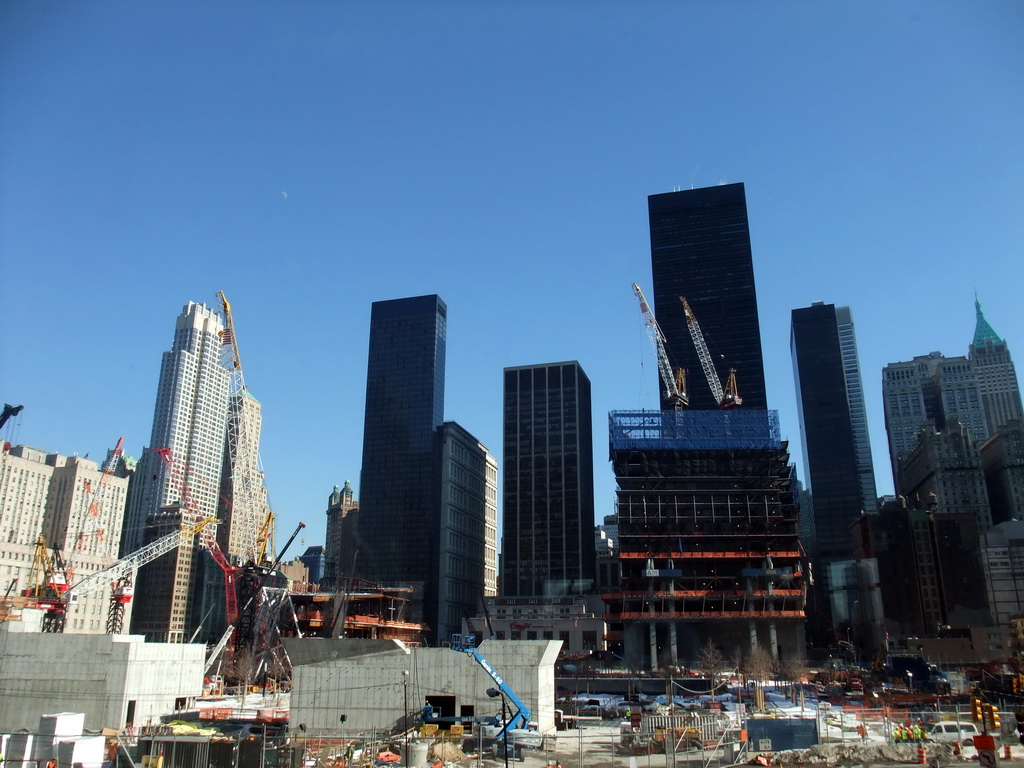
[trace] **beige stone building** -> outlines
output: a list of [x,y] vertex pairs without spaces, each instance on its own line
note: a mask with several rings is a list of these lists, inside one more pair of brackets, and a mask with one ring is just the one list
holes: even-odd
[[[111,474],[105,476],[97,462],[82,457],[68,457],[20,445],[0,451],[0,587],[2,594],[17,595],[30,586],[38,539],[42,535],[50,555],[56,547],[67,567],[71,584],[111,564],[117,557],[129,479]],[[65,631],[73,633],[105,634],[110,592],[109,587],[84,597],[68,610]]]

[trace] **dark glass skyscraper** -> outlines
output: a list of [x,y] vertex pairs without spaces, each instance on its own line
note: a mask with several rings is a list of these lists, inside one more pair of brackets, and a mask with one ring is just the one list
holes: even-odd
[[502,554],[501,582],[503,596],[557,596],[591,591],[595,570],[591,384],[577,361],[504,369],[504,459]]
[[[869,454],[858,450],[858,437],[862,434],[867,448],[867,426],[863,409],[853,410],[862,402],[860,378],[849,310],[820,302],[811,306],[792,310],[791,347],[806,478],[813,508],[815,536],[814,552],[822,563],[852,558],[852,546],[848,527],[861,513],[875,509],[873,473]],[[849,329],[849,349],[844,349],[841,327]],[[858,396],[851,403],[851,394]]]
[[440,525],[438,428],[442,425],[445,375],[446,327],[446,305],[437,295],[374,302],[371,313],[364,433],[357,540],[356,571],[364,577],[382,583],[414,587],[414,602],[428,608],[436,603],[436,563]]
[[865,513],[876,509],[875,487],[864,403],[851,311],[847,308],[816,302],[813,306],[792,310],[791,346],[806,483],[809,496],[808,510],[813,516],[813,537],[805,543],[816,573],[816,586],[810,595],[815,619],[811,627],[819,642],[826,642],[831,630],[819,619],[830,616],[832,627],[851,627],[864,621],[871,598],[852,563],[854,556],[850,525]]
[[767,409],[765,385],[749,231],[743,183],[648,196],[655,313],[668,341],[668,352],[673,366],[687,369],[690,409],[714,409],[718,406],[703,376],[701,364],[685,322],[680,297],[686,297],[701,328],[723,386],[731,368],[736,369],[740,397],[745,409]]

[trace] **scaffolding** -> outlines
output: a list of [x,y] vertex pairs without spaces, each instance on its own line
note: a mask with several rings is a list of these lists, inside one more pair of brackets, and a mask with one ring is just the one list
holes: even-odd
[[780,439],[778,417],[775,411],[717,411],[618,411],[610,414],[610,452],[617,485],[616,504],[621,582],[618,592],[604,595],[611,634],[622,639],[621,654],[632,661],[653,667],[695,659],[705,642],[724,648],[763,646],[775,657],[797,653],[801,649],[806,589],[798,532],[798,512],[793,495],[794,475],[786,443]]
[[609,413],[610,449],[612,453],[625,450],[684,450],[777,449],[782,447],[778,412],[773,410],[710,410],[644,411],[613,411]]

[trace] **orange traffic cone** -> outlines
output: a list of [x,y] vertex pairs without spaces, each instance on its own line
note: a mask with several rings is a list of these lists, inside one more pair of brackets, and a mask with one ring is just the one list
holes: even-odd
[[919,765],[923,765],[927,764],[926,753],[924,746],[920,745],[917,751],[917,762]]
[[962,750],[960,741],[953,741],[953,749],[952,754],[955,756],[962,756]]
[[1011,759],[1011,748],[1010,744],[1006,743],[1003,746],[1003,759],[1007,760]]

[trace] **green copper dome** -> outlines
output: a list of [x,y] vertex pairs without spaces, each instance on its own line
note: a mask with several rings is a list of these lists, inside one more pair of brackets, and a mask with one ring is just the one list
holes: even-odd
[[1002,340],[984,317],[980,302],[976,297],[976,318],[977,316],[976,328],[973,342],[973,346],[982,348],[987,340],[992,340],[997,344],[1003,344]]

